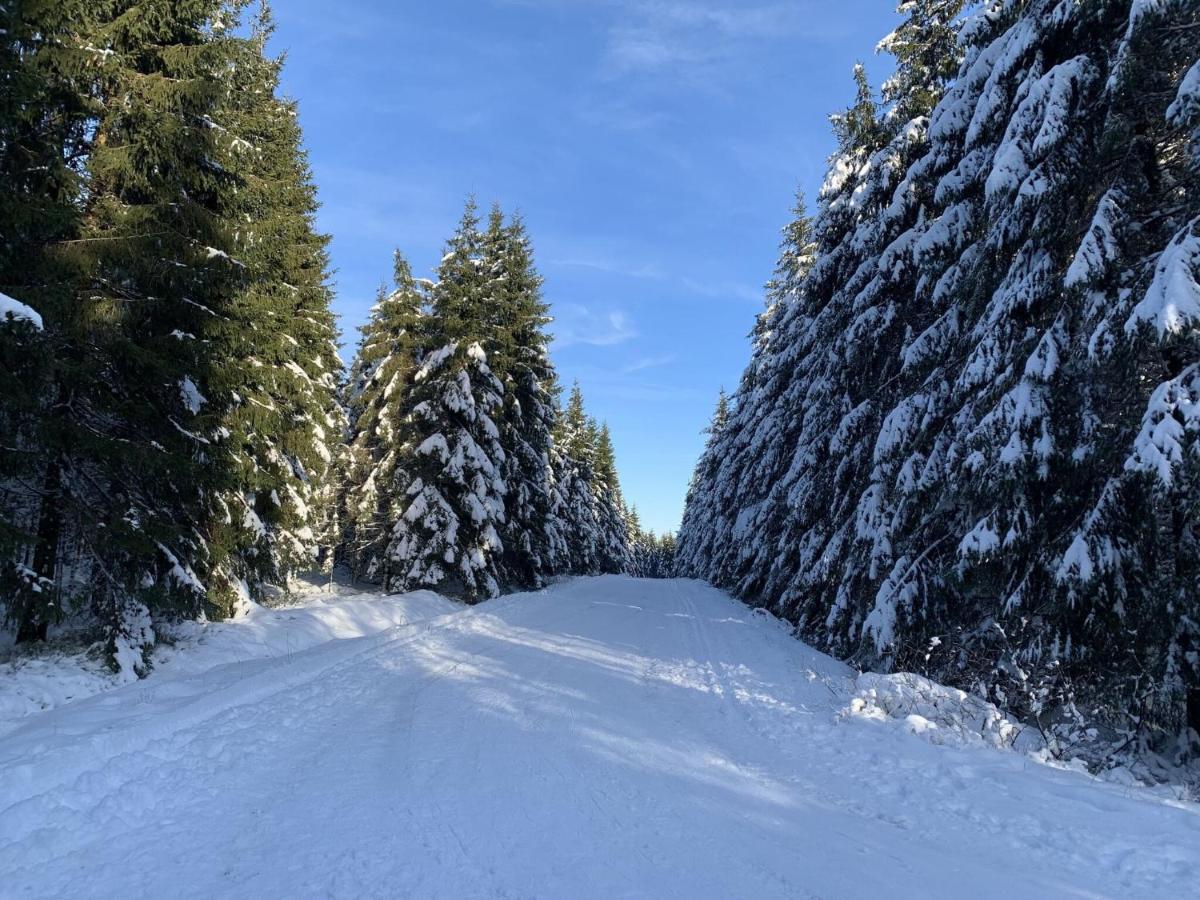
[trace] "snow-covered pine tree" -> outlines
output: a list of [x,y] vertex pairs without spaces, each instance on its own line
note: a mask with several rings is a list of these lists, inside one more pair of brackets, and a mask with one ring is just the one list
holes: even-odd
[[382,289],[363,331],[348,383],[346,401],[350,418],[349,462],[343,507],[345,522],[344,557],[354,576],[387,583],[390,575],[390,558],[386,552],[393,527],[407,506],[402,493],[410,481],[397,464],[411,452],[406,420],[412,409],[409,400],[421,348],[425,295],[403,256],[396,251],[392,289]]
[[19,7],[15,13],[23,63],[76,95],[66,106],[31,109],[30,116],[45,123],[64,112],[70,129],[59,152],[81,179],[72,200],[75,222],[34,257],[49,261],[54,276],[37,287],[48,368],[40,385],[43,407],[31,443],[38,447],[37,505],[23,559],[32,563],[37,590],[18,597],[12,606],[22,639],[43,637],[47,620],[74,601],[87,603],[107,637],[110,661],[125,672],[144,669],[143,651],[153,639],[147,609],[167,607],[195,612],[202,608],[207,554],[199,524],[215,475],[205,463],[219,438],[220,403],[205,401],[212,367],[203,348],[245,277],[233,260],[234,240],[222,217],[237,180],[218,164],[224,150],[208,125],[226,91],[223,79],[244,40],[232,34],[233,11],[217,0],[131,0],[107,5],[72,3]]
[[210,355],[223,355],[225,369],[214,389],[227,395],[223,445],[231,458],[213,460],[231,478],[215,498],[213,523],[207,541],[213,557],[208,582],[209,612],[229,616],[247,599],[260,599],[268,586],[285,589],[295,573],[317,569],[321,537],[330,540],[333,491],[330,482],[331,466],[345,427],[336,393],[340,369],[327,275],[327,238],[315,232],[316,194],[303,148],[295,103],[278,97],[282,59],[269,57],[265,47],[274,27],[269,8],[263,3],[241,55],[228,74],[230,89],[218,114],[206,123],[225,150],[224,166],[239,177],[240,187],[226,216],[235,223],[236,261],[242,267],[246,283],[220,328],[220,340],[207,348]]
[[395,525],[387,552],[396,567],[389,588],[399,590],[434,586],[472,602],[499,594],[501,583],[499,565],[503,552],[501,534],[505,520],[504,453],[496,418],[502,411],[504,387],[490,369],[484,344],[490,336],[490,280],[483,266],[483,241],[474,202],[470,201],[442,260],[430,298],[431,313],[424,328],[423,355],[410,392],[411,410],[404,426],[412,438],[399,465],[409,480],[401,491],[403,511]]
[[[789,608],[803,605],[803,594],[814,586],[822,593],[847,570],[841,560],[857,535],[847,511],[858,503],[872,467],[869,445],[864,438],[880,415],[879,395],[896,369],[894,349],[903,333],[894,273],[879,265],[879,257],[905,225],[920,216],[916,201],[903,187],[907,166],[923,147],[925,122],[881,115],[861,65],[855,68],[856,98],[850,109],[832,118],[839,146],[821,194],[819,214],[812,227],[801,213],[794,222],[795,234],[786,234],[779,270],[768,288],[769,311],[756,328],[754,356],[737,394],[734,416],[727,428],[717,485],[721,499],[709,545],[716,556],[707,575],[747,596],[769,597]],[[699,536],[685,528],[679,539],[684,560],[691,558]],[[835,589],[845,594],[854,588],[844,584]]]
[[712,418],[703,433],[707,436],[704,448],[694,470],[688,491],[680,534],[688,536],[688,544],[682,546],[674,562],[680,575],[688,577],[706,577],[713,552],[715,507],[718,497],[717,480],[721,459],[720,454],[730,415],[730,405],[728,396],[722,387]]
[[485,345],[492,371],[504,386],[504,404],[497,421],[504,455],[503,478],[507,488],[505,524],[502,534],[505,551],[501,564],[505,586],[539,587],[554,570],[555,546],[563,540],[550,516],[552,487],[550,460],[557,409],[556,378],[548,351],[548,307],[541,297],[542,280],[534,265],[532,245],[523,221],[515,215],[507,225],[499,207],[493,207],[483,239],[483,271],[488,280],[489,303],[492,318]]
[[557,419],[552,456],[552,470],[554,489],[552,493],[551,519],[559,524],[566,539],[566,559],[560,561],[558,572],[581,575],[598,573],[601,569],[601,532],[597,512],[594,465],[595,446],[591,423],[585,409],[581,388],[577,381],[571,390],[566,408]]
[[957,340],[938,348],[915,338],[897,410],[908,410],[888,437],[898,477],[886,503],[905,538],[895,542],[895,560],[869,608],[865,634],[890,664],[909,665],[935,637],[942,643],[932,665],[952,665],[999,698],[1055,721],[1087,697],[1089,716],[1111,724],[1130,711],[1143,729],[1180,718],[1180,675],[1165,678],[1171,625],[1192,618],[1175,598],[1194,594],[1195,576],[1161,565],[1165,546],[1173,559],[1188,558],[1188,527],[1166,494],[1147,493],[1136,437],[1143,416],[1154,419],[1151,382],[1169,383],[1178,363],[1153,345],[1130,341],[1154,296],[1153,266],[1170,256],[1171,231],[1195,215],[1197,198],[1177,181],[1179,136],[1163,114],[1181,74],[1196,52],[1194,43],[1172,36],[1195,27],[1196,12],[1181,4],[1104,3],[1073,9],[1064,4],[1032,4],[1018,12],[976,18],[968,35],[968,62],[934,117],[925,178],[936,208],[912,233],[913,263],[923,272],[913,300],[929,329],[938,329],[939,307],[955,317]]
[[958,44],[958,22],[965,0],[903,0],[896,10],[906,18],[896,29],[879,42],[876,52],[887,52],[895,58],[896,68],[892,76],[883,83],[882,98],[887,108],[886,118],[891,122],[902,125],[915,119],[928,116],[941,100],[944,87],[957,73],[961,60]]
[[626,573],[635,577],[644,577],[645,557],[644,534],[641,527],[640,516],[635,505],[627,505],[624,511],[625,529],[628,537],[629,555],[629,564]]
[[[709,521],[708,551],[690,552],[694,576],[710,578],[721,584],[731,584],[740,556],[754,546],[751,518],[761,511],[773,480],[787,463],[778,435],[786,420],[777,401],[796,371],[794,354],[805,345],[798,339],[807,333],[808,312],[799,289],[814,260],[815,248],[812,226],[803,195],[798,193],[790,222],[784,228],[777,267],[766,287],[766,307],[756,320],[752,333],[752,358],[739,383],[727,423],[713,455],[721,461],[713,482],[716,492]],[[686,540],[693,548],[698,543],[690,533]],[[707,562],[707,573],[698,568],[701,559]]]
[[602,572],[610,574],[624,573],[630,569],[630,536],[627,530],[625,503],[618,476],[615,453],[610,430],[606,423],[596,428],[593,423],[594,446],[593,453],[594,488],[598,534],[599,567]]

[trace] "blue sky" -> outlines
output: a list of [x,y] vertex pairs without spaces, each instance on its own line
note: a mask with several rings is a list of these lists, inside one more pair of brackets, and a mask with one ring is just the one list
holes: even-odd
[[758,311],[797,186],[815,199],[832,142],[826,116],[850,102],[852,64],[863,59],[877,85],[889,64],[872,49],[896,22],[888,0],[740,0],[337,0],[288,0],[277,5],[276,49],[288,52],[284,89],[297,99],[323,207],[318,224],[332,236],[338,311],[350,350],[397,246],[421,275],[430,274],[470,192],[486,207],[494,200],[526,216],[555,320],[552,352],[564,383],[579,379],[591,412],[612,428],[625,494],[638,507],[647,528],[676,529],[690,476],[719,387],[734,388],[748,356],[747,334]]

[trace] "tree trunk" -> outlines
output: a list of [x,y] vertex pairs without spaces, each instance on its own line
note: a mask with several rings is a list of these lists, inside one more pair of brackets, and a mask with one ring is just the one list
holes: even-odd
[[16,640],[17,644],[46,640],[49,621],[47,606],[46,583],[53,583],[57,565],[62,522],[61,473],[59,462],[56,458],[48,465],[44,480],[43,496],[37,532],[37,540],[32,567],[42,586],[41,593],[30,590],[26,593],[20,612]]

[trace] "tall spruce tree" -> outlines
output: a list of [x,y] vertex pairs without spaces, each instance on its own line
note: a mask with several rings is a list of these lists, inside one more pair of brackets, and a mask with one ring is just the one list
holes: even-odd
[[552,483],[550,460],[556,414],[555,377],[548,351],[548,308],[541,296],[542,281],[534,266],[532,246],[522,219],[514,217],[507,225],[498,206],[492,210],[484,237],[483,270],[488,280],[492,321],[488,340],[489,364],[504,388],[504,405],[498,417],[500,442],[504,451],[503,478],[507,488],[505,524],[502,533],[505,551],[502,563],[504,583],[514,586],[538,587],[553,570],[556,538],[549,524]]
[[599,566],[602,572],[612,574],[626,573],[630,567],[630,536],[627,527],[625,503],[618,476],[615,452],[608,424],[602,424],[594,430],[594,486],[598,535]]
[[719,494],[717,484],[721,459],[720,454],[730,416],[729,398],[722,387],[712,418],[704,431],[706,442],[693,474],[686,497],[685,510],[680,532],[689,537],[689,543],[685,546],[686,556],[681,552],[675,562],[681,575],[699,574],[702,578],[706,573],[713,553],[713,540],[716,529],[714,521]]
[[222,422],[229,459],[216,459],[213,464],[230,470],[226,488],[217,495],[208,543],[213,556],[208,600],[219,614],[232,614],[245,599],[260,599],[268,586],[285,588],[296,573],[316,569],[323,537],[329,553],[333,496],[330,468],[345,427],[335,393],[340,369],[327,275],[327,238],[315,232],[316,194],[302,145],[295,103],[279,97],[280,58],[270,58],[265,47],[274,27],[268,6],[263,2],[242,53],[228,75],[231,87],[218,117],[207,122],[231,158],[228,168],[239,176],[240,187],[226,216],[236,221],[236,262],[243,270],[245,285],[221,323],[220,338],[207,349],[224,367],[215,389],[226,395],[227,412]]
[[[0,2],[0,293],[31,309],[44,310],[63,305],[65,275],[61,263],[48,249],[78,236],[80,212],[76,199],[83,185],[77,165],[86,149],[90,99],[79,80],[74,33],[85,12],[80,4],[31,4]],[[57,607],[53,579],[55,566],[45,547],[36,564],[30,555],[41,504],[36,487],[42,473],[41,426],[47,387],[52,378],[51,337],[27,316],[0,314],[0,441],[0,594],[11,599],[3,605],[23,641],[42,636]]]
[[[144,669],[143,651],[153,639],[147,608],[202,609],[207,547],[198,524],[218,477],[206,463],[219,439],[220,407],[205,401],[212,369],[205,346],[243,282],[243,272],[232,260],[233,236],[222,214],[238,184],[222,163],[227,153],[207,124],[222,104],[225,76],[245,41],[231,33],[237,10],[216,1],[128,0],[109,4],[13,7],[21,63],[44,79],[47,108],[30,110],[29,117],[67,123],[61,154],[78,180],[70,211],[28,261],[37,271],[27,295],[45,320],[38,427],[24,439],[37,448],[36,509],[30,509],[31,543],[21,554],[33,576],[9,607],[21,639],[44,637],[47,623],[71,602],[87,602],[107,637],[111,661],[126,672]],[[45,196],[48,211],[64,199],[62,185]],[[51,180],[65,177],[59,165],[50,166]]]
[[392,529],[405,509],[402,491],[409,483],[399,464],[410,452],[408,431],[409,399],[423,338],[425,294],[403,256],[396,251],[392,290],[381,289],[362,336],[348,385],[347,399],[350,421],[349,464],[344,503],[346,559],[355,577],[390,582],[390,558],[386,552]]
[[568,537],[567,557],[560,571],[578,575],[597,574],[601,569],[600,527],[595,490],[595,443],[592,423],[587,414],[580,385],[576,382],[572,387],[566,407],[557,422],[553,463],[555,488],[551,513]]
[[506,487],[503,477],[505,459],[496,418],[502,413],[504,386],[490,370],[486,346],[493,337],[490,280],[483,264],[483,239],[474,202],[470,201],[439,268],[430,299],[431,313],[424,328],[422,361],[414,376],[406,427],[412,434],[411,445],[400,464],[410,480],[402,491],[404,510],[396,523],[387,551],[395,567],[390,587],[402,590],[435,586],[473,602],[500,593]]
[[896,60],[896,72],[883,84],[882,99],[888,107],[888,119],[902,124],[921,116],[928,116],[940,101],[943,88],[957,73],[961,60],[958,45],[957,21],[964,5],[964,0],[903,0],[896,10],[906,18],[895,30],[878,43],[877,51],[890,53]]

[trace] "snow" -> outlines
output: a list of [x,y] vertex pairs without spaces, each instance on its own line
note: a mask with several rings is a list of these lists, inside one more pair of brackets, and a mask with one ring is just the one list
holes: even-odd
[[1099,201],[1092,223],[1081,243],[1064,278],[1064,286],[1071,287],[1081,285],[1101,276],[1107,268],[1120,258],[1121,249],[1117,236],[1117,229],[1123,215],[1122,206],[1126,201],[1123,191],[1114,188],[1107,191]]
[[[384,597],[347,592],[328,594],[324,588],[301,594],[298,604],[277,609],[250,604],[248,615],[232,621],[216,623],[186,621],[162,627],[166,640],[155,647],[150,676],[137,684],[140,691],[153,693],[161,681],[195,676],[223,666],[288,656],[303,650],[340,639],[364,637],[400,625],[443,614],[457,608],[449,601],[427,591]],[[25,717],[107,692],[129,680],[114,674],[95,655],[51,649],[34,656],[16,656],[0,664],[0,736],[26,724]]]
[[1181,82],[1175,99],[1167,109],[1166,114],[1168,121],[1178,125],[1185,125],[1200,116],[1200,59],[1187,72]]
[[43,329],[43,321],[39,313],[28,306],[0,292],[0,321],[10,318],[17,320],[26,320],[39,330]]
[[207,402],[207,400],[190,377],[185,377],[179,386],[182,401],[190,413],[197,414]]
[[258,610],[244,621],[200,628],[210,639],[181,644],[146,680],[27,719],[0,741],[0,876],[11,897],[115,896],[619,897],[1154,897],[1191,895],[1200,873],[1200,808],[1135,786],[1106,784],[998,747],[1021,743],[996,708],[912,676],[865,677],[795,640],[783,625],[698,582],[604,578],[572,580],[536,594],[513,595],[466,609],[431,596],[343,598],[294,610]]
[[842,716],[892,723],[935,744],[958,746],[985,746],[1007,750],[1021,743],[1028,751],[1039,751],[1045,746],[1040,734],[1008,719],[995,705],[957,689],[945,687],[913,673],[880,674],[865,673],[856,677],[852,700],[841,712]]
[[1200,221],[1197,217],[1178,233],[1162,253],[1155,268],[1155,276],[1145,296],[1134,309],[1125,326],[1127,332],[1135,332],[1142,322],[1152,322],[1159,336],[1180,333],[1200,319]]
[[1174,471],[1184,460],[1184,432],[1200,430],[1200,368],[1192,364],[1177,376],[1158,385],[1150,397],[1140,430],[1134,440],[1133,450],[1125,463],[1126,470],[1150,472],[1156,474],[1164,486],[1172,486],[1174,477]]

